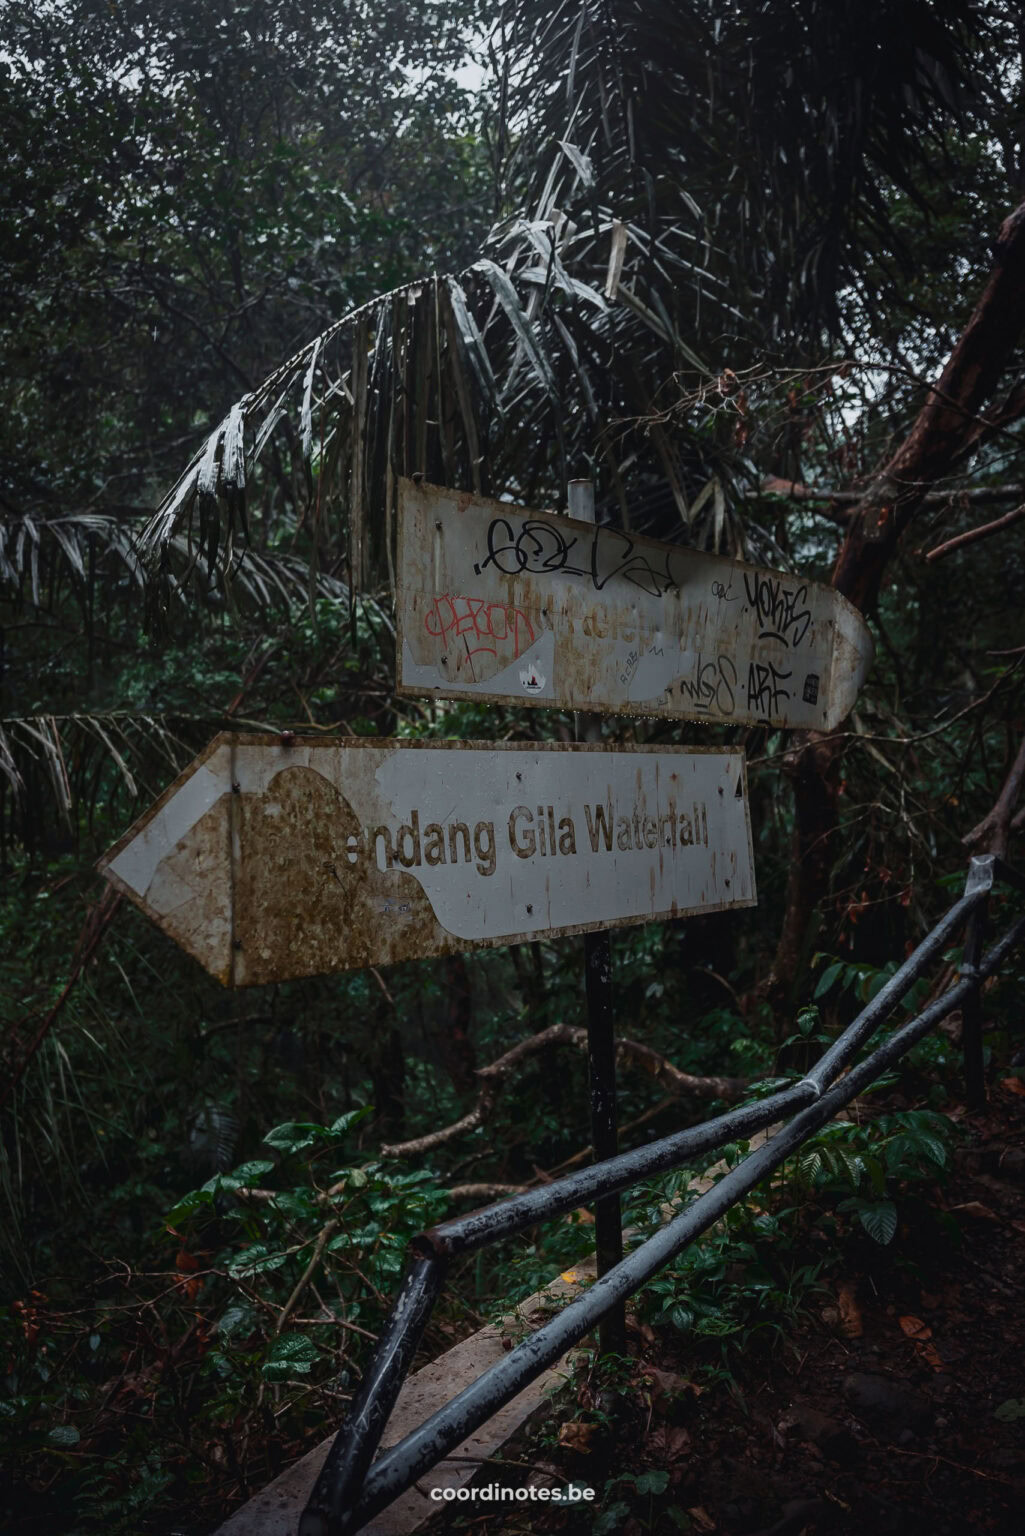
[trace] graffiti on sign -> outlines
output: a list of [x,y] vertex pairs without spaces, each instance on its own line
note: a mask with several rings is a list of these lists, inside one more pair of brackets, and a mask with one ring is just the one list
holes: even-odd
[[103,873],[224,984],[241,986],[691,913],[755,904],[755,893],[743,758],[741,751],[500,744],[358,742],[220,735],[103,860]]
[[403,480],[400,487],[398,596],[400,692],[532,703],[609,712],[829,729],[849,713],[872,659],[872,640],[859,612],[833,589],[800,578],[559,516]]

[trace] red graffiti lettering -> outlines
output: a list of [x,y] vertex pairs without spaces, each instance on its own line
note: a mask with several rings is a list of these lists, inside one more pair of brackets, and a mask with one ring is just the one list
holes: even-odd
[[431,636],[444,640],[450,637],[462,637],[469,657],[482,651],[496,656],[500,644],[513,661],[534,642],[535,632],[529,617],[519,608],[497,603],[489,604],[482,599],[469,596],[444,594],[436,597],[424,616],[424,627]]

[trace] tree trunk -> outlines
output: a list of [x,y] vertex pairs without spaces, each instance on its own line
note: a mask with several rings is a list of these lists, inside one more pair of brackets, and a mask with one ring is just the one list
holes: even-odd
[[465,957],[461,952],[442,958],[441,970],[447,1003],[447,1014],[443,1023],[433,1031],[433,1041],[445,1070],[457,1092],[463,1094],[471,1093],[476,1085],[477,1060],[472,1036],[473,1004],[470,976]]
[[[940,377],[931,389],[906,438],[854,507],[832,576],[832,585],[867,614],[876,606],[885,571],[900,539],[937,480],[950,472],[981,443],[989,429],[1010,419],[1007,408],[981,418],[982,407],[999,384],[1025,326],[1025,202],[1001,225],[989,280]],[[827,894],[836,845],[842,733],[824,734],[803,732],[789,755],[787,768],[795,793],[795,822],[786,913],[772,969],[763,989],[779,1018],[796,981],[814,915]],[[1014,414],[1021,414],[1023,403],[1016,400]]]

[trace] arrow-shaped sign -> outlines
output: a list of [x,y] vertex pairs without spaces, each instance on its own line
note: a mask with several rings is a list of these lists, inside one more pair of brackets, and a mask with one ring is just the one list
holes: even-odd
[[548,513],[403,480],[400,484],[398,558],[399,692],[619,713],[828,730],[847,717],[872,661],[873,641],[860,613],[834,589],[786,574]]
[[101,861],[104,875],[225,985],[240,986],[664,918],[688,912],[754,905],[755,892],[743,757],[739,750],[628,747],[612,751],[590,746],[347,741],[222,733]]

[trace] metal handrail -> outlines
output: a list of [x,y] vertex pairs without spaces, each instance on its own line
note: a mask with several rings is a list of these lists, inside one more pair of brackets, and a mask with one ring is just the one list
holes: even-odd
[[[345,1536],[363,1526],[500,1409],[709,1227],[952,1011],[962,1006],[966,1081],[970,1100],[979,1103],[984,1095],[980,997],[982,982],[998,969],[1025,932],[1025,917],[1015,922],[983,957],[982,948],[988,898],[996,879],[1025,892],[1025,878],[993,854],[971,859],[965,892],[802,1080],[782,1091],[490,1207],[439,1224],[411,1240],[411,1264],[399,1296],[345,1421],[334,1441],[299,1522],[298,1536]],[[777,1122],[787,1113],[795,1117],[659,1231],[603,1275],[592,1286],[371,1465],[382,1434],[453,1257],[476,1250],[537,1223],[575,1209],[587,1198],[614,1193]],[[968,925],[960,980],[838,1080],[861,1046],[887,1018],[962,924]]]

